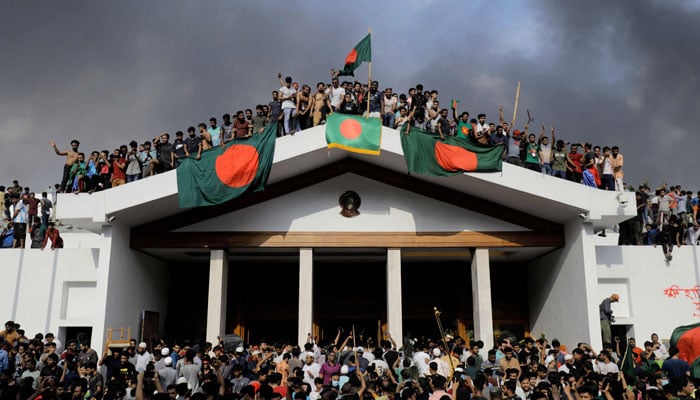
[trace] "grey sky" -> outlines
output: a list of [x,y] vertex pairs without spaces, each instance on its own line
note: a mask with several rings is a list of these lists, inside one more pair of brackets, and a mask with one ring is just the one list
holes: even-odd
[[[695,95],[700,85],[700,54],[695,43],[700,34],[700,1],[629,0],[625,1],[390,1],[342,2],[316,1],[48,1],[0,1],[0,135],[3,145],[0,154],[0,184],[9,184],[13,178],[37,191],[60,180],[63,160],[52,153],[47,141],[54,139],[63,150],[73,137],[82,141],[81,151],[112,149],[133,139],[142,142],[164,131],[171,133],[221,115],[269,101],[269,93],[278,87],[275,74],[279,71],[313,87],[317,81],[329,81],[329,68],[340,67],[348,51],[372,28],[374,78],[400,94],[420,81],[427,89],[438,89],[444,106],[453,97],[472,113],[485,112],[489,121],[497,121],[497,106],[503,103],[507,116],[511,115],[516,81],[522,81],[518,128],[525,122],[525,109],[531,109],[535,126],[556,124],[561,139],[619,146],[625,158],[626,181],[637,185],[645,178],[654,187],[664,180],[698,190],[695,156],[700,150],[700,140],[696,139],[700,107]],[[366,81],[366,65],[355,75]]]

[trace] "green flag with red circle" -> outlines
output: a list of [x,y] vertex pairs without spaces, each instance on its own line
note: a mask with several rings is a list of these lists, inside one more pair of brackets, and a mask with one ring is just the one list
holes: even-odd
[[180,208],[188,208],[215,205],[229,201],[247,193],[259,191],[264,189],[272,166],[275,148],[277,124],[269,124],[263,132],[244,139],[236,139],[223,146],[219,146],[202,152],[201,160],[197,160],[193,157],[182,159],[177,169],[178,200]]
[[670,346],[678,349],[679,358],[689,363],[691,363],[700,356],[700,322],[692,324],[678,327],[673,330],[670,340]]
[[329,148],[337,148],[352,152],[375,155],[380,155],[382,127],[380,118],[365,118],[353,115],[341,114],[336,112],[328,115],[326,123],[326,138]]
[[502,156],[504,148],[502,145],[484,147],[476,145],[466,138],[448,136],[442,141],[438,135],[422,129],[405,125],[401,130],[401,140],[404,156],[409,172],[435,176],[449,176],[466,172],[497,172],[502,170]]
[[368,33],[348,54],[346,57],[343,70],[339,71],[338,76],[354,76],[354,71],[364,62],[371,62],[371,34]]

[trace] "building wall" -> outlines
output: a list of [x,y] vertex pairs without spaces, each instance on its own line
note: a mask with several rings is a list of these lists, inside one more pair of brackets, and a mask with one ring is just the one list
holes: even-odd
[[593,241],[593,230],[591,224],[584,224],[578,217],[565,224],[565,246],[529,263],[528,268],[530,320],[531,334],[537,339],[543,332],[549,340],[557,338],[564,344],[570,347],[581,341],[588,342],[599,349],[602,343],[599,335],[590,322],[597,320],[598,315],[595,291],[587,290],[596,286],[595,277],[595,251]]
[[160,329],[162,330],[167,309],[169,270],[165,263],[157,259],[130,248],[129,243],[130,227],[116,223],[105,228],[105,237],[109,242],[105,252],[105,257],[100,258],[100,266],[105,266],[104,275],[101,279],[106,279],[99,288],[105,304],[104,331],[93,333],[93,341],[101,345],[106,330],[110,327],[117,329],[121,327],[131,327],[132,337],[139,338],[142,311],[152,311],[160,313]]
[[612,306],[617,325],[631,325],[628,333],[635,336],[639,345],[645,340],[649,340],[651,333],[657,333],[661,339],[669,339],[674,327],[700,322],[700,257],[700,249],[696,246],[682,246],[673,250],[673,260],[667,263],[660,247],[644,246],[595,246],[597,279],[596,294],[598,303],[613,293],[620,293],[620,301]]
[[2,268],[4,285],[0,293],[0,314],[6,320],[12,319],[19,323],[29,337],[38,332],[53,332],[57,334],[61,328],[75,326],[92,326],[98,308],[94,305],[88,306],[96,293],[98,270],[99,249],[95,248],[70,249],[66,248],[53,251],[36,249],[0,249],[0,257]]

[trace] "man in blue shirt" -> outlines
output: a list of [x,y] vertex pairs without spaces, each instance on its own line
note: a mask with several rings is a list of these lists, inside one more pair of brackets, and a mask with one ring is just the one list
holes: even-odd
[[0,374],[1,374],[6,370],[9,368],[9,357],[8,353],[5,349],[4,344],[0,349]]

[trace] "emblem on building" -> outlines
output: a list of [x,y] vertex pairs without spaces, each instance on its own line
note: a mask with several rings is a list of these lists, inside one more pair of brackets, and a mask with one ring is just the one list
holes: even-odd
[[339,204],[341,208],[341,215],[347,218],[351,218],[360,215],[359,208],[361,204],[361,200],[359,195],[353,191],[347,191],[340,195],[339,200]]

